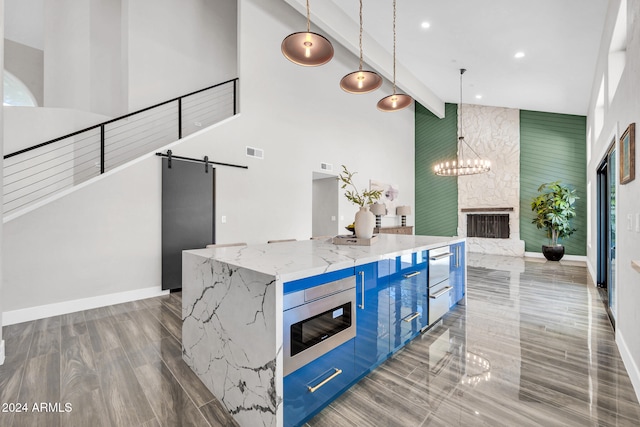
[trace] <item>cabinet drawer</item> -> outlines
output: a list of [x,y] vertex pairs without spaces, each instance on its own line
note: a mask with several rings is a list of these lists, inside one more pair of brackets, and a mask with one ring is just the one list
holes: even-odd
[[299,425],[328,404],[336,397],[355,379],[354,368],[354,338],[327,353],[310,363],[283,378],[284,398],[284,426],[290,426]]
[[450,250],[449,245],[444,247],[430,250],[429,253],[429,287],[448,279],[450,271],[450,259],[453,254]]
[[428,320],[427,313],[426,264],[422,264],[422,268],[410,268],[398,273],[392,277],[391,284],[389,291],[390,298],[391,334],[392,339],[391,344],[392,349],[398,348],[419,333],[422,327],[427,325]]

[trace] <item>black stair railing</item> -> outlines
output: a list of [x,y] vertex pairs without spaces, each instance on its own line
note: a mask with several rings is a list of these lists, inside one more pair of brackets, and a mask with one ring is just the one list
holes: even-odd
[[4,156],[3,211],[7,215],[50,196],[115,168],[125,163],[227,118],[237,114],[237,95],[239,78],[235,78],[107,121],[9,154]]

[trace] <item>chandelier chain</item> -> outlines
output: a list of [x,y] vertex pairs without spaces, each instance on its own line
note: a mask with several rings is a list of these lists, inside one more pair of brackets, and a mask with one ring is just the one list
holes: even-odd
[[306,1],[307,17],[307,31],[309,34],[310,30],[310,11],[309,0]]

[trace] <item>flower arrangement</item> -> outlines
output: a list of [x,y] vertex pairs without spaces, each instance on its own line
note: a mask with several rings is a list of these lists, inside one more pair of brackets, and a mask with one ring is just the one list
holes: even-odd
[[[374,203],[376,201],[381,197],[382,191],[380,190],[368,190],[364,189],[359,192],[353,181],[353,177],[358,172],[350,172],[345,165],[342,165],[343,171],[339,174],[337,178],[341,184],[341,188],[345,190],[345,196],[349,201],[358,206],[364,207]],[[346,189],[348,185],[350,188]]]

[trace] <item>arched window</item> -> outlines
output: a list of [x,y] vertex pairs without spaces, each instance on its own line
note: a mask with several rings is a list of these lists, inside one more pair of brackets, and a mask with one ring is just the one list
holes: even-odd
[[31,92],[21,80],[6,70],[4,70],[4,76],[3,80],[4,94],[3,105],[8,106],[28,106],[37,107],[37,101]]

